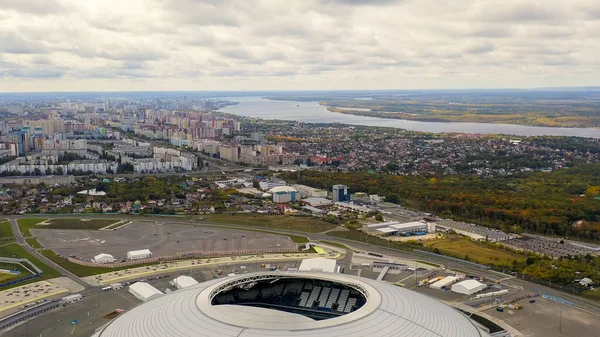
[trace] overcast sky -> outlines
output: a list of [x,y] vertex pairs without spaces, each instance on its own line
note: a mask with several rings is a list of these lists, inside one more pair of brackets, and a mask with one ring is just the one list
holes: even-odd
[[275,90],[456,88],[502,88],[600,85],[600,0],[0,0],[0,92],[21,91],[166,90]]

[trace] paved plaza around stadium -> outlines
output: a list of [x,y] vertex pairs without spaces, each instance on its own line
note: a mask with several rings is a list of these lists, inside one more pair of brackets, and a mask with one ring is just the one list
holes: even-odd
[[600,337],[600,317],[594,314],[576,308],[539,297],[538,296],[535,303],[529,303],[528,299],[516,302],[523,305],[523,308],[519,310],[512,310],[514,314],[510,315],[506,309],[504,312],[497,312],[495,308],[485,311],[487,314],[504,321],[519,331],[525,337]]
[[107,253],[120,258],[125,258],[127,251],[148,248],[156,256],[165,256],[172,255],[178,252],[195,251],[226,251],[256,249],[283,248],[293,248],[297,246],[289,237],[260,232],[210,227],[173,224],[156,224],[144,222],[134,222],[129,225],[114,231],[86,230],[36,229],[31,230],[38,240],[45,248],[55,250],[59,255],[66,256],[74,255],[82,259],[89,259],[100,253]]

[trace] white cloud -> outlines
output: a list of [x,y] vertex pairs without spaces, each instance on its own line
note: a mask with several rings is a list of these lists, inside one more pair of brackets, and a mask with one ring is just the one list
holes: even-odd
[[0,0],[0,91],[109,90],[228,90],[433,88],[522,87],[577,85],[598,85],[600,62],[600,42],[596,34],[600,29],[600,10],[596,0],[554,0],[551,5],[545,0],[369,0],[259,0],[255,1],[235,0]]

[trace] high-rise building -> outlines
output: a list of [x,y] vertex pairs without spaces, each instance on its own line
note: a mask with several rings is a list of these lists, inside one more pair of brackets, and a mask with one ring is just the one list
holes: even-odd
[[345,185],[333,185],[332,191],[333,195],[333,201],[336,202],[345,202],[350,201],[350,195],[348,192],[348,187]]

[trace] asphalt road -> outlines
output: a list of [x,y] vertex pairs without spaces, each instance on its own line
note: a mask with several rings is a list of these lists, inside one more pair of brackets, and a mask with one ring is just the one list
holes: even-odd
[[[491,279],[505,279],[510,283],[528,290],[540,292],[569,300],[579,307],[594,312],[600,313],[600,305],[593,301],[572,295],[568,293],[524,280],[518,279],[511,275],[489,270],[480,269],[465,263],[450,259],[442,255],[434,256],[399,250],[373,245],[368,243],[334,237],[323,233],[312,233],[264,228],[259,229],[284,235],[298,235],[307,237],[312,241],[324,240],[346,244],[358,250],[390,255],[400,258],[422,260],[482,276]],[[231,225],[179,218],[159,217],[145,217],[141,219],[171,224],[190,224],[244,230],[252,229],[252,226]],[[49,265],[88,289],[90,285],[86,284],[73,274],[37,253],[24,242],[19,230],[15,228],[17,217],[9,217],[13,227],[13,231],[19,235],[18,242]],[[110,216],[100,215],[92,215],[72,214],[72,216],[90,218],[110,218]],[[140,216],[125,215],[118,218],[125,220],[141,220]],[[57,215],[43,215],[47,218],[69,216],[69,214],[59,214]]]
[[11,226],[16,240],[23,248],[42,262],[56,271],[61,274],[79,284],[85,288],[89,288],[90,286],[79,278],[79,277],[62,267],[47,258],[38,252],[30,246],[25,240],[21,232],[16,219],[10,219]]

